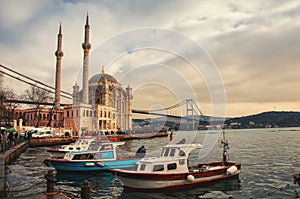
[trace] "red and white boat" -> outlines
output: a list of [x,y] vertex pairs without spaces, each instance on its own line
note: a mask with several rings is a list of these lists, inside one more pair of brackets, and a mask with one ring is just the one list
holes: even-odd
[[222,162],[214,162],[206,164],[199,164],[192,166],[189,165],[189,161],[188,159],[189,155],[193,150],[202,148],[201,144],[171,144],[167,145],[163,148],[159,157],[144,158],[137,162],[136,170],[110,169],[115,175],[125,190],[149,190],[147,191],[162,189],[171,189],[183,187],[190,187],[201,184],[233,178],[238,176],[240,172],[241,166],[240,164],[232,162],[227,162],[226,157],[228,146],[227,141],[222,141],[224,148]]

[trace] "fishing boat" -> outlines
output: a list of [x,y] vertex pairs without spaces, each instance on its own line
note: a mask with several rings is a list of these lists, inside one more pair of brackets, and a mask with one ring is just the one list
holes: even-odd
[[227,161],[227,156],[228,142],[225,140],[222,141],[223,147],[223,154],[222,161],[218,162],[206,163],[189,166],[189,154],[195,149],[201,150],[202,146],[201,144],[188,144],[184,143],[170,144],[164,146],[159,157],[144,158],[137,162],[135,170],[109,169],[109,171],[113,172],[125,190],[140,190],[153,191],[167,189],[171,189],[195,186],[201,184],[233,178],[238,177],[241,167],[241,165],[237,163]]
[[127,168],[135,165],[138,160],[135,156],[131,156],[124,154],[117,153],[117,148],[126,142],[94,142],[89,146],[88,150],[82,151],[75,151],[67,152],[63,158],[46,158],[44,161],[45,165],[50,166],[54,168],[58,171],[102,171],[106,170],[110,168]]

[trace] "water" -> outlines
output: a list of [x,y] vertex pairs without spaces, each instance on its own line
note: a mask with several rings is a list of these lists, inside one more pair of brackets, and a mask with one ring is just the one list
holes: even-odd
[[[296,173],[300,172],[300,128],[278,128],[274,129],[256,129],[226,130],[226,136],[229,141],[229,155],[230,161],[235,161],[242,164],[241,173],[239,178],[198,187],[194,189],[145,193],[146,192],[124,192],[122,187],[112,174],[106,172],[96,173],[56,173],[57,183],[55,187],[70,197],[75,198],[80,198],[80,190],[84,180],[88,180],[90,183],[92,198],[149,198],[153,199],[160,198],[242,198],[296,198],[295,189],[298,185],[293,184],[292,175]],[[9,196],[23,196],[45,191],[46,189],[46,181],[44,176],[50,168],[44,166],[42,162],[48,155],[46,148],[38,147],[40,148],[29,148],[14,162],[9,167],[10,172],[7,176],[7,180],[9,185]],[[147,153],[156,153],[158,148],[169,142],[167,137],[148,139],[127,141],[123,149],[127,151],[134,152],[143,144],[147,149]],[[221,160],[222,147],[218,143],[208,156],[201,161]],[[201,131],[194,141],[201,142],[206,133]],[[199,153],[195,152],[190,156],[196,158]],[[289,183],[289,188],[284,187]]]

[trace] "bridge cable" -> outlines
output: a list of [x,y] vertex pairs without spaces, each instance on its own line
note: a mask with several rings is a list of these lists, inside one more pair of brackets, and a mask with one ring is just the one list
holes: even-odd
[[[54,94],[55,94],[55,92],[50,90],[36,85],[32,83],[26,81],[14,76],[3,71],[0,71],[2,73],[13,78],[18,80],[22,82],[30,85],[41,89],[51,93]],[[72,99],[73,98],[64,95],[60,95],[63,97],[68,99]]]
[[[35,80],[25,75],[18,72],[7,67],[0,64],[0,68],[1,67],[9,71],[21,76],[26,78],[37,83],[50,88],[55,90],[55,88],[51,86],[47,85],[44,83],[37,80]],[[64,91],[59,91],[67,95],[71,96],[73,95]]]

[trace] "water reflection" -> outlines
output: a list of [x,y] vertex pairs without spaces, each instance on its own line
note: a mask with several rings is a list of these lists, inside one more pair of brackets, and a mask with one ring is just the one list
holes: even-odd
[[57,172],[56,175],[57,183],[57,187],[60,191],[73,198],[80,198],[80,193],[82,184],[86,180],[88,181],[90,185],[91,195],[92,198],[100,198],[105,196],[120,195],[122,191],[122,189],[121,185],[117,182],[112,174],[108,172],[97,172],[81,173],[77,173],[75,174],[71,172]]

